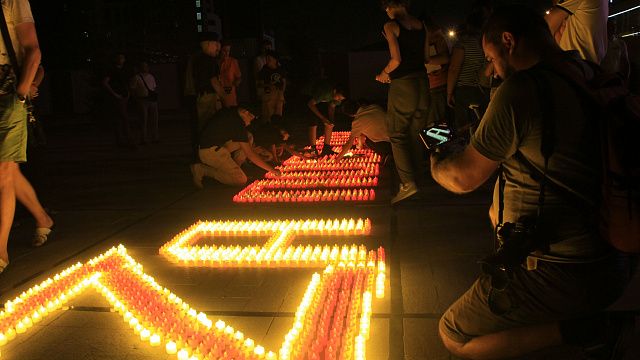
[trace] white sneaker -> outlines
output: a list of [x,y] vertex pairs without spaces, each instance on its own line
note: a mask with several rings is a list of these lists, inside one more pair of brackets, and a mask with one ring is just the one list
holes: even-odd
[[410,182],[412,183],[402,184],[400,185],[400,189],[399,191],[393,199],[392,197],[391,204],[395,204],[412,196],[418,192],[418,188],[414,182]]
[[190,168],[192,175],[193,182],[196,187],[200,189],[203,189],[203,185],[202,180],[204,176],[204,173],[202,167],[201,169],[201,164],[197,163],[190,165]]

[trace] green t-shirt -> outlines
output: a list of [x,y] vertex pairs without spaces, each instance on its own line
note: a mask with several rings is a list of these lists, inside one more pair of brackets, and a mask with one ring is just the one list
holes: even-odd
[[335,87],[328,82],[324,80],[317,80],[306,87],[302,92],[317,103],[328,103],[339,106],[340,102],[333,100],[333,91]]
[[[567,82],[550,72],[535,67],[527,72],[519,72],[511,76],[499,87],[471,141],[472,146],[485,157],[502,163],[506,180],[504,222],[516,222],[520,216],[527,215],[535,216],[538,208],[539,183],[533,179],[527,167],[513,157],[517,150],[542,173],[544,169],[544,159],[541,153],[541,113],[537,89],[532,76],[543,76],[549,86],[554,101],[555,123],[555,150],[549,161],[547,176],[553,183],[566,189],[590,203],[595,203],[599,189],[598,176],[599,170],[598,143],[594,140],[596,135],[590,119],[585,117],[585,111],[576,93]],[[596,257],[606,249],[604,242],[598,238],[593,219],[585,210],[586,206],[580,207],[547,187],[545,194],[543,224],[545,236],[552,242],[550,255],[569,258],[585,258]],[[498,220],[498,185],[496,181],[491,212],[492,219]]]

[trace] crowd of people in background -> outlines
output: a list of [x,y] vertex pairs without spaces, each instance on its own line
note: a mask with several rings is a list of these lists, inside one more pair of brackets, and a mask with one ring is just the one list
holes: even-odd
[[149,65],[145,60],[139,61],[132,67],[128,66],[125,54],[119,53],[114,56],[112,64],[105,73],[102,79],[102,85],[107,96],[107,101],[114,124],[116,142],[120,146],[135,148],[140,145],[159,142],[158,97],[158,85],[155,76],[150,72]]

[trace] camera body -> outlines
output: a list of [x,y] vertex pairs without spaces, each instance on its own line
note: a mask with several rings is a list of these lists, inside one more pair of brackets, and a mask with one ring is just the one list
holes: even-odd
[[540,239],[536,218],[532,216],[521,216],[516,223],[507,222],[498,225],[496,233],[496,238],[498,245],[497,251],[482,260],[483,265],[494,269],[503,271],[512,269],[524,263],[528,255],[533,251],[542,249],[542,243]]

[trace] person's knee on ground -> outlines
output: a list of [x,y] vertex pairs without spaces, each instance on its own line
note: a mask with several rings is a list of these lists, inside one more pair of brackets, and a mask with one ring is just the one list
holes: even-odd
[[231,178],[228,182],[225,182],[226,185],[237,186],[243,186],[248,182],[248,178],[244,172],[240,174],[237,174]]

